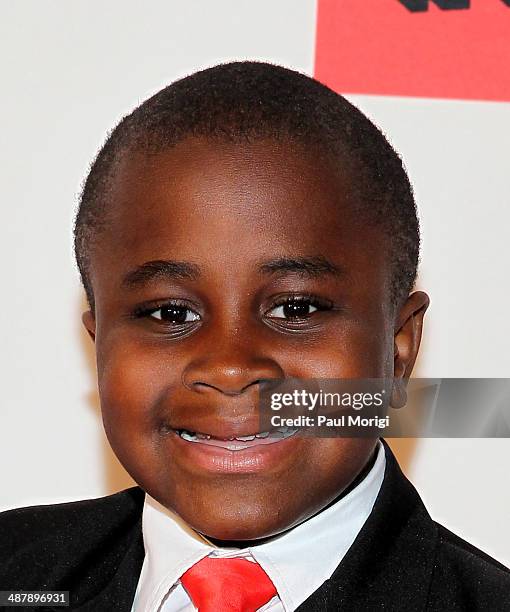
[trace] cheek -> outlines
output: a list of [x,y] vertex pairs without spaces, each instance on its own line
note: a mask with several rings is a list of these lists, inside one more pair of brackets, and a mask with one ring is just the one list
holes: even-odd
[[157,351],[128,342],[109,342],[99,346],[98,371],[98,382],[104,426],[107,435],[113,448],[119,455],[134,454],[143,446],[147,448],[149,440],[154,434],[154,428],[157,421],[159,403],[178,378],[178,364],[167,357],[162,359]]
[[[286,498],[286,505],[292,498],[294,506],[289,509],[289,516],[285,516],[286,520],[297,517],[301,520],[308,518],[321,510],[347,488],[361,472],[372,454],[377,443],[377,439],[369,438],[315,438],[308,440],[308,444],[304,447],[292,473],[288,475],[287,482],[288,494]],[[274,491],[278,490],[282,484],[275,484]],[[304,482],[308,483],[306,488],[302,487]],[[284,514],[288,510],[281,510]],[[281,511],[274,508],[275,512]]]
[[310,445],[308,459],[310,470],[317,482],[331,489],[332,493],[341,491],[348,486],[365,465],[377,442],[375,438],[352,438],[339,437],[335,438],[316,438]]
[[342,330],[323,338],[320,342],[315,342],[311,345],[302,347],[299,353],[299,361],[295,360],[295,354],[288,359],[292,362],[290,375],[300,378],[352,378],[380,378],[391,376],[393,364],[393,335],[380,327],[360,327]]
[[154,348],[142,347],[130,342],[110,342],[101,346],[101,358],[98,362],[98,379],[102,416],[105,433],[114,452],[123,466],[136,482],[147,490],[159,487],[165,482],[165,487],[169,486],[168,463],[161,448],[159,432],[159,409],[161,398],[166,396],[177,378],[178,367],[167,355],[164,359]]

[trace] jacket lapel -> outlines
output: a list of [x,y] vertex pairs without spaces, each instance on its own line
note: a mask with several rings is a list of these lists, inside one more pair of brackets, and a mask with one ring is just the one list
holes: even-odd
[[111,581],[98,593],[91,598],[77,602],[77,607],[73,609],[83,612],[94,612],[110,610],[118,612],[131,612],[136,589],[142,566],[144,557],[144,550],[141,524],[134,530],[132,540],[125,553]]
[[438,538],[436,526],[426,510],[417,492],[401,471],[388,445],[383,441],[386,454],[386,469],[383,483],[371,514],[346,555],[331,577],[298,608],[298,612],[353,611],[390,609],[394,612],[425,609],[434,563],[434,554]]
[[[142,531],[142,512],[145,493],[136,486],[111,497],[112,501],[95,515],[95,529],[98,534],[94,539],[94,525],[84,523],[80,539],[82,550],[81,559],[67,576],[61,586],[62,590],[70,590],[70,609],[82,612],[96,612],[110,610],[118,612],[130,612],[144,557],[144,549]],[[96,540],[94,546],[89,545],[92,539]]]

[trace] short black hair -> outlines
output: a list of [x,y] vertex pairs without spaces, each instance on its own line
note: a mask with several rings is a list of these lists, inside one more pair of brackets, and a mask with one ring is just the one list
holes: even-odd
[[222,64],[194,73],[167,86],[138,106],[111,131],[92,164],[83,186],[74,229],[75,256],[90,307],[94,310],[94,299],[90,275],[90,265],[93,246],[107,221],[109,195],[116,169],[124,153],[131,151],[157,152],[173,146],[186,138],[196,136],[216,140],[240,142],[258,139],[281,139],[316,148],[323,152],[334,162],[348,167],[355,178],[352,188],[364,216],[385,230],[392,269],[391,301],[396,305],[405,299],[413,287],[416,276],[420,244],[419,227],[413,191],[401,159],[381,131],[359,110],[343,97],[316,80],[290,69],[264,62],[243,61]]

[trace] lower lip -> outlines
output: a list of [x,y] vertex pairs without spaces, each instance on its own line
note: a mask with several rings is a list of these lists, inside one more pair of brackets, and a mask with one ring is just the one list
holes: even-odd
[[183,439],[174,430],[169,436],[169,441],[174,444],[181,460],[188,466],[215,473],[232,473],[236,474],[245,473],[253,473],[263,471],[267,471],[279,466],[284,462],[288,462],[293,449],[298,447],[302,439],[296,434],[270,444],[258,444],[242,449],[233,451],[222,447],[209,445],[198,442],[191,442]]

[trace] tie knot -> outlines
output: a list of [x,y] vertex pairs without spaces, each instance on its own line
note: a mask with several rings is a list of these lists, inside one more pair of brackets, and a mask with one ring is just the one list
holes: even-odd
[[194,565],[181,576],[181,583],[200,612],[255,612],[272,598],[277,592],[271,580],[258,563],[239,558],[217,558],[205,557]]

